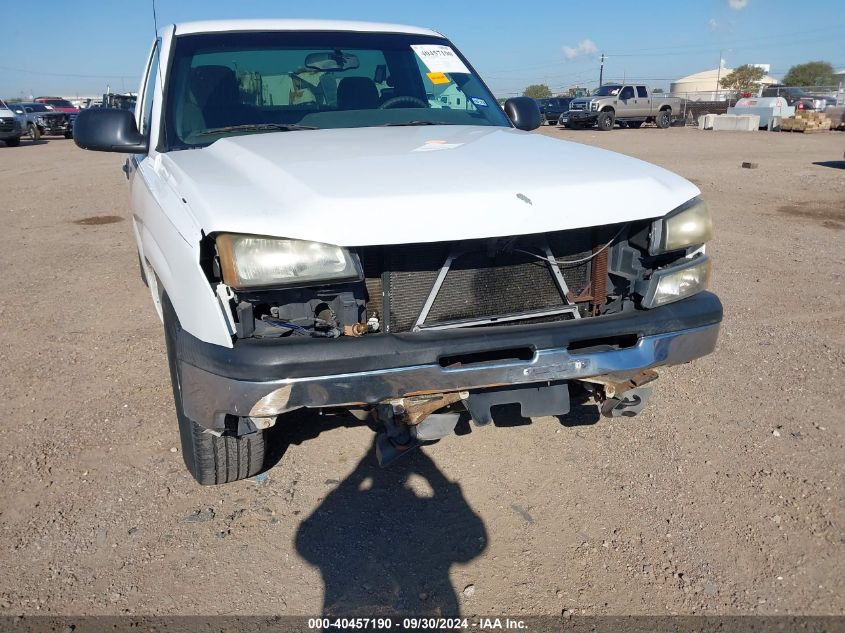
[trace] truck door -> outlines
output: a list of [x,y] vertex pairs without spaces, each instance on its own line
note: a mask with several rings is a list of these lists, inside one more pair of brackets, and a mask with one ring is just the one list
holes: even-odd
[[[148,182],[152,170],[150,164],[152,159],[146,153],[130,154],[123,168],[129,182],[130,196],[133,201],[133,227],[140,257],[144,259],[143,238],[146,207],[152,199]],[[159,53],[161,45],[161,40],[156,40],[150,53],[135,108],[135,117],[138,130],[144,135],[149,137],[153,120],[152,113],[154,104],[155,90],[159,76]],[[159,297],[153,297],[156,302]],[[111,99],[113,95],[106,95]],[[104,107],[108,107],[104,100]],[[150,284],[151,291],[154,285]]]
[[618,99],[617,110],[617,118],[622,118],[626,117],[637,116],[637,103],[636,94],[633,86],[624,86],[620,91]]
[[638,110],[645,116],[649,116],[651,114],[652,102],[647,86],[636,86]]

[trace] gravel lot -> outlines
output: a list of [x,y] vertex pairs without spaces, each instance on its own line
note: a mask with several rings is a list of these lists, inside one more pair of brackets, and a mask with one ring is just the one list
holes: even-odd
[[[448,438],[382,472],[375,465],[370,431],[343,418],[312,417],[279,430],[279,463],[262,479],[209,488],[197,486],[182,465],[160,324],[139,276],[120,156],[83,152],[64,139],[0,149],[0,208],[4,238],[0,258],[0,314],[7,333],[0,343],[0,395],[9,408],[0,463],[0,614],[319,614],[325,600],[343,610],[371,616],[381,603],[415,611],[452,611],[456,602],[464,614],[709,614],[845,614],[845,479],[843,469],[845,354],[845,134],[714,133],[690,129],[570,131],[545,128],[540,133],[628,153],[677,171],[701,187],[717,221],[714,286],[726,310],[718,352],[693,364],[662,371],[650,409],[635,419],[599,420],[587,409],[565,424],[547,417],[529,425],[475,429],[469,436]],[[113,223],[80,220],[118,215]],[[760,164],[757,169],[741,169],[743,160]]]

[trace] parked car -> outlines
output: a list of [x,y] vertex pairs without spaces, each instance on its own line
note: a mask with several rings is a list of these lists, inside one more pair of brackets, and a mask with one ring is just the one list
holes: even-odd
[[669,128],[673,116],[681,113],[681,99],[652,94],[645,85],[605,84],[594,91],[592,97],[575,99],[571,102],[567,125],[574,128],[595,125],[601,130],[607,131],[612,130],[616,122],[624,122],[628,128],[638,128],[645,122],[654,122],[658,128]]
[[552,125],[564,125],[566,118],[569,109],[569,105],[572,100],[572,97],[552,97],[552,98],[537,99],[540,111],[543,117],[544,123]]
[[26,122],[25,126],[28,134],[33,141],[37,140],[42,136],[48,135],[63,136],[67,138],[72,138],[72,114],[54,110],[45,104],[32,102],[34,103],[19,103],[15,104],[16,111],[24,117]]
[[[542,122],[534,99],[510,98],[502,109],[470,64],[444,36],[429,29],[353,22],[237,20],[170,25],[162,30],[148,57],[137,112],[100,108],[80,113],[74,141],[84,149],[128,153],[125,165],[132,207],[131,222],[142,273],[162,321],[185,466],[201,484],[217,484],[251,476],[263,469],[268,429],[307,409],[348,412],[377,429],[376,452],[382,466],[422,444],[451,434],[463,415],[481,426],[490,423],[499,405],[518,405],[525,417],[568,414],[571,398],[594,400],[605,416],[635,415],[645,406],[655,367],[687,362],[714,351],[723,310],[717,297],[706,291],[711,263],[704,246],[712,237],[711,217],[696,185],[668,171],[627,156],[527,132]],[[448,83],[473,108],[431,108],[426,95]]]
[[44,96],[33,99],[37,103],[41,103],[49,106],[54,110],[61,112],[64,112],[72,114],[76,114],[80,112],[80,110],[67,100],[59,97],[42,97]]
[[0,138],[7,146],[12,147],[19,146],[21,137],[25,134],[23,118],[15,112],[4,101],[0,100]]
[[820,111],[824,111],[828,105],[836,105],[836,98],[823,95],[810,95],[800,87],[777,85],[764,86],[760,93],[760,97],[775,97],[779,96],[784,98],[789,106],[793,106],[797,109]]
[[795,104],[796,110],[812,110],[818,112],[824,112],[829,105],[836,105],[836,98],[823,95],[808,95],[802,98]]

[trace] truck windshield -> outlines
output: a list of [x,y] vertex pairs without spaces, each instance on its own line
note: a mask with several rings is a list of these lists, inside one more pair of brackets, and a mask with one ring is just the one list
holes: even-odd
[[621,85],[603,85],[595,90],[593,93],[593,96],[614,96],[618,95],[622,87]]
[[462,56],[443,38],[407,34],[346,32],[238,32],[178,36],[166,91],[165,124],[166,148],[175,149],[207,145],[224,136],[275,131],[401,125],[455,125],[510,126],[495,99]]

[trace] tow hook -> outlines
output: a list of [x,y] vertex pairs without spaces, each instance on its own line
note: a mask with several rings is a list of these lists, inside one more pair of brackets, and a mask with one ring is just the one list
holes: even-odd
[[652,388],[647,387],[631,389],[615,397],[605,399],[600,406],[600,410],[602,415],[609,418],[624,417],[633,417],[640,413],[645,407],[652,392]]
[[433,413],[469,396],[468,392],[454,392],[401,398],[380,403],[372,411],[373,417],[384,426],[384,431],[379,433],[376,442],[376,455],[380,466],[384,467],[428,441],[433,441],[452,434],[461,414],[456,412]]
[[605,417],[613,418],[618,417],[633,417],[640,413],[645,407],[653,389],[643,386],[659,378],[657,372],[650,368],[632,376],[628,376],[613,374],[608,374],[581,379],[588,384],[594,398],[599,405],[601,414]]

